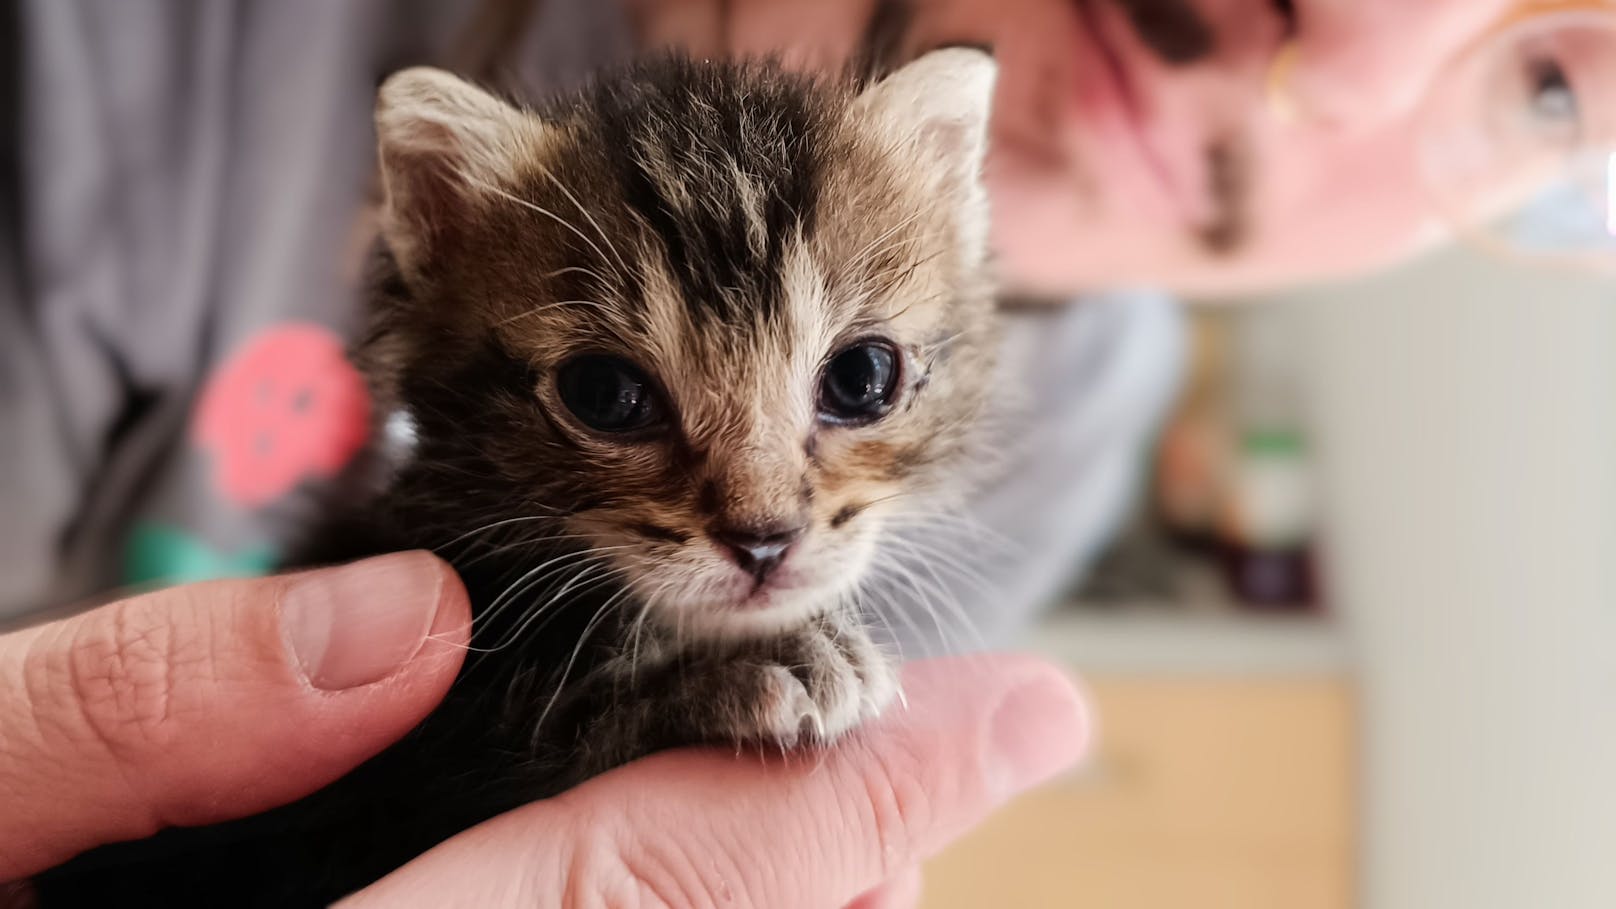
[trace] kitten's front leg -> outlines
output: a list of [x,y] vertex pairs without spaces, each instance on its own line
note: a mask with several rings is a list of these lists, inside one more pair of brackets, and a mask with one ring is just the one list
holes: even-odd
[[899,691],[896,663],[880,650],[855,616],[838,613],[822,617],[805,627],[763,639],[727,644],[721,648],[678,654],[657,670],[624,666],[617,669],[613,698],[586,731],[586,748],[598,770],[662,748],[699,743],[756,744],[788,748],[803,744],[828,744],[880,713]]

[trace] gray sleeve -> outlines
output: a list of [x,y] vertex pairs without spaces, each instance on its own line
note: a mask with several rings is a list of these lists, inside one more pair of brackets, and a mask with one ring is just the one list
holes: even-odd
[[[264,563],[284,533],[281,515],[224,502],[207,480],[208,459],[187,440],[194,401],[217,366],[245,343],[280,325],[311,324],[344,335],[355,321],[354,265],[367,235],[359,218],[374,162],[369,112],[378,79],[403,64],[442,61],[455,43],[474,0],[204,0],[0,0],[0,28],[10,25],[21,53],[0,53],[0,72],[22,107],[4,151],[24,193],[0,199],[0,317],[0,619],[152,577],[136,565],[148,539],[185,539],[191,573],[163,579],[193,579]],[[628,36],[620,4],[582,0],[542,0],[520,46],[522,78],[536,88],[556,88],[627,52]]]
[[1005,398],[1021,400],[996,433],[1002,461],[958,516],[938,517],[902,532],[886,553],[891,560],[877,576],[872,604],[906,656],[1010,645],[1085,570],[1123,520],[1140,485],[1150,443],[1177,391],[1185,342],[1182,314],[1174,301],[1155,293],[1132,292],[1089,296],[1067,306],[1008,311],[999,381],[1005,385]]

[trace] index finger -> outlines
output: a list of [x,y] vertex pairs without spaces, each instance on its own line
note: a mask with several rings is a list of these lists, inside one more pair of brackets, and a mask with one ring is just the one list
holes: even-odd
[[839,907],[939,850],[1013,795],[1074,764],[1088,746],[1088,714],[1071,681],[1048,663],[1021,657],[975,657],[919,663],[904,674],[910,706],[895,708],[865,732],[821,754],[795,754],[783,760],[694,749],[658,755],[615,770],[556,798],[519,809],[451,839],[355,897],[346,905],[525,906],[619,905],[807,907]]

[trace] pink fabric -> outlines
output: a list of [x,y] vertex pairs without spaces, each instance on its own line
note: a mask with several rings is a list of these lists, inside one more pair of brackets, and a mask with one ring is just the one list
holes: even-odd
[[314,324],[290,323],[260,333],[227,360],[207,382],[193,422],[193,441],[213,457],[213,480],[221,495],[243,508],[262,506],[293,490],[306,479],[331,477],[346,465],[367,440],[371,402],[364,380],[345,357],[341,340],[329,330]]

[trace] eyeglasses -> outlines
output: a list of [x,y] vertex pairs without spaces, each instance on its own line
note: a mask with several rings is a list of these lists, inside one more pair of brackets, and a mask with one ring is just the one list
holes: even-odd
[[1583,1],[1531,3],[1447,67],[1418,112],[1418,140],[1422,170],[1433,200],[1464,237],[1502,255],[1616,273],[1616,3]]

